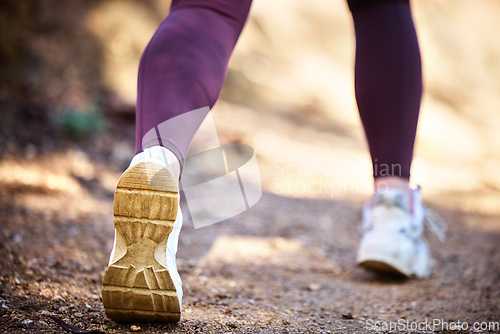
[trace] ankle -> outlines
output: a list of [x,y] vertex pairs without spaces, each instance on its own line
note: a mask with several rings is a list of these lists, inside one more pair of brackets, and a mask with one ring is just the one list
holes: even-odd
[[178,182],[180,178],[180,174],[181,170],[180,167],[180,163],[176,155],[168,149],[163,147],[162,146],[162,151],[165,155],[168,161],[167,161],[172,169],[173,175],[176,181]]
[[405,178],[394,176],[386,176],[382,177],[377,177],[374,181],[374,192],[383,192],[389,189],[399,190],[406,194],[408,201],[410,212],[413,212],[413,192],[409,184],[409,180]]

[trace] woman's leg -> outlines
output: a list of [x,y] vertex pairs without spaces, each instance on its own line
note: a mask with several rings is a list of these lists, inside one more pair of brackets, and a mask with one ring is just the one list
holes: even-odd
[[419,48],[410,8],[409,0],[347,0],[354,19],[357,46],[356,53],[355,86],[358,108],[369,146],[373,165],[373,173],[375,180],[375,194],[365,207],[363,218],[364,234],[358,249],[357,263],[371,270],[395,273],[406,276],[424,278],[429,276],[431,271],[429,249],[423,234],[424,224],[424,210],[418,189],[412,190],[408,184],[422,91],[422,74]]
[[382,181],[392,187],[401,188],[408,187],[413,151],[422,92],[422,75],[420,54],[418,42],[412,18],[409,0],[347,0],[354,20],[356,39],[355,81],[355,91],[359,112],[369,146],[373,167],[373,173],[376,185]]
[[176,322],[180,320],[182,305],[182,286],[175,259],[179,234],[184,220],[179,205],[179,180],[180,168],[191,140],[207,113],[218,97],[223,83],[229,58],[247,17],[251,0],[174,0],[169,16],[162,22],[145,51],[141,60],[139,72],[137,111],[136,115],[137,153],[128,169],[123,173],[118,183],[114,198],[114,211],[115,240],[108,267],[103,278],[103,303],[107,317],[119,321],[157,321]]
[[[187,114],[188,112],[205,107],[211,108],[215,103],[220,93],[226,73],[229,58],[248,16],[251,0],[173,0],[170,13],[160,25],[143,54],[140,64],[138,79],[138,93],[136,119],[136,151],[140,152],[146,148],[157,145],[163,146],[172,151],[182,166],[192,138],[206,115],[208,108]],[[185,115],[179,125],[174,123],[173,130],[166,133],[159,132],[158,125],[181,114]],[[147,132],[156,134],[153,139],[144,140]]]

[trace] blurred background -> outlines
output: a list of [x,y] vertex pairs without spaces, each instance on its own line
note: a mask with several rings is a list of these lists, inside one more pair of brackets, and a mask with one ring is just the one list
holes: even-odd
[[[276,0],[271,2],[255,1],[250,18],[233,55],[223,93],[213,112],[222,142],[243,142],[254,147],[260,159],[264,188],[269,191],[297,197],[342,197],[369,193],[371,181],[370,164],[353,94],[353,67],[355,46],[351,19],[344,1],[314,1]],[[95,135],[106,137],[104,149],[123,166],[133,153],[133,125],[137,69],[140,56],[157,25],[168,12],[169,1],[152,0],[139,2],[123,0],[54,2],[49,0],[29,2],[6,0],[1,3],[0,68],[0,155],[4,161],[10,157],[32,157],[59,151],[71,140],[79,140],[78,145],[83,151]],[[494,0],[468,1],[421,0],[413,2],[414,14],[421,45],[425,79],[425,90],[413,169],[413,181],[422,185],[426,192],[458,192],[495,191],[500,190],[500,96],[500,44],[496,33],[500,27],[495,18],[500,14],[500,3]],[[486,202],[485,209],[497,207]]]
[[[352,20],[344,0],[255,0],[246,26],[233,54],[223,92],[212,113],[222,143],[245,143],[256,149],[264,194],[257,206],[227,222],[195,231],[188,221],[182,233],[178,265],[184,281],[186,310],[184,324],[193,333],[201,319],[210,319],[202,325],[218,328],[220,321],[234,316],[251,327],[268,321],[278,328],[295,326],[296,321],[311,329],[318,324],[346,326],[345,314],[417,318],[433,316],[446,319],[498,320],[500,185],[500,6],[499,0],[414,0],[412,5],[423,58],[425,87],[411,182],[422,185],[424,199],[450,223],[450,241],[441,249],[430,239],[440,265],[432,280],[396,284],[375,282],[353,264],[359,236],[358,224],[361,207],[370,194],[372,181],[369,156],[355,105],[353,74],[355,45]],[[31,1],[1,0],[0,5],[0,227],[0,327],[12,332],[30,327],[37,320],[37,332],[52,331],[36,311],[50,311],[85,327],[90,323],[108,332],[125,331],[105,318],[99,296],[101,282],[113,240],[112,203],[116,182],[134,154],[134,132],[137,68],[143,50],[170,7],[167,0],[35,0]],[[220,254],[235,255],[230,260]]]

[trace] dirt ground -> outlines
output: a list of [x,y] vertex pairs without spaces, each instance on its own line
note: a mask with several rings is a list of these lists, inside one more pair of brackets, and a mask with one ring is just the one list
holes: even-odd
[[[114,187],[132,152],[132,144],[125,140],[134,134],[130,125],[111,135],[94,136],[87,144],[68,142],[58,150],[43,154],[32,146],[20,156],[5,157],[0,163],[0,216],[2,227],[0,237],[0,329],[7,333],[51,333],[64,331],[48,316],[55,315],[65,322],[91,332],[120,333],[132,332],[153,333],[372,333],[374,321],[379,321],[380,330],[388,321],[421,322],[439,319],[452,322],[463,321],[472,327],[475,322],[498,322],[500,293],[499,212],[484,209],[499,203],[496,191],[469,193],[452,192],[444,196],[426,197],[427,201],[450,225],[448,240],[443,244],[429,236],[435,262],[432,277],[426,280],[410,280],[374,275],[354,266],[355,252],[361,235],[358,222],[364,197],[322,199],[293,197],[266,191],[258,204],[243,214],[224,222],[195,230],[188,216],[180,239],[179,268],[184,284],[183,315],[179,325],[151,324],[117,324],[105,318],[101,297],[101,284],[113,240],[112,205]],[[471,202],[484,203],[479,210],[470,207]]]

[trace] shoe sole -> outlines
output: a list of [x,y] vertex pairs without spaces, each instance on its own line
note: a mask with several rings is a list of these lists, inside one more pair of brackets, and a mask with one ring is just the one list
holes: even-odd
[[376,259],[372,258],[370,259],[366,259],[358,262],[358,265],[370,271],[377,273],[384,273],[393,275],[397,276],[410,277],[411,273],[404,269],[399,267],[399,266],[388,259]]
[[118,322],[145,321],[178,322],[180,318],[180,308],[178,296],[170,274],[167,269],[164,259],[158,260],[161,255],[155,257],[155,249],[158,254],[165,254],[166,241],[172,230],[177,215],[179,194],[176,184],[172,175],[165,167],[158,164],[147,162],[141,162],[125,171],[118,182],[114,197],[114,221],[117,237],[121,237],[127,249],[120,250],[124,255],[110,265],[107,269],[103,279],[102,297],[106,315],[111,319]]
[[[399,253],[405,249],[412,249],[408,245],[409,241],[396,237],[389,237],[378,234],[376,235],[372,234],[364,237],[358,250],[357,263],[360,266],[371,271],[379,273],[384,273],[401,276],[410,277],[412,274],[412,264],[408,258],[406,262],[401,259],[401,253]],[[406,245],[408,247],[402,247]]]

